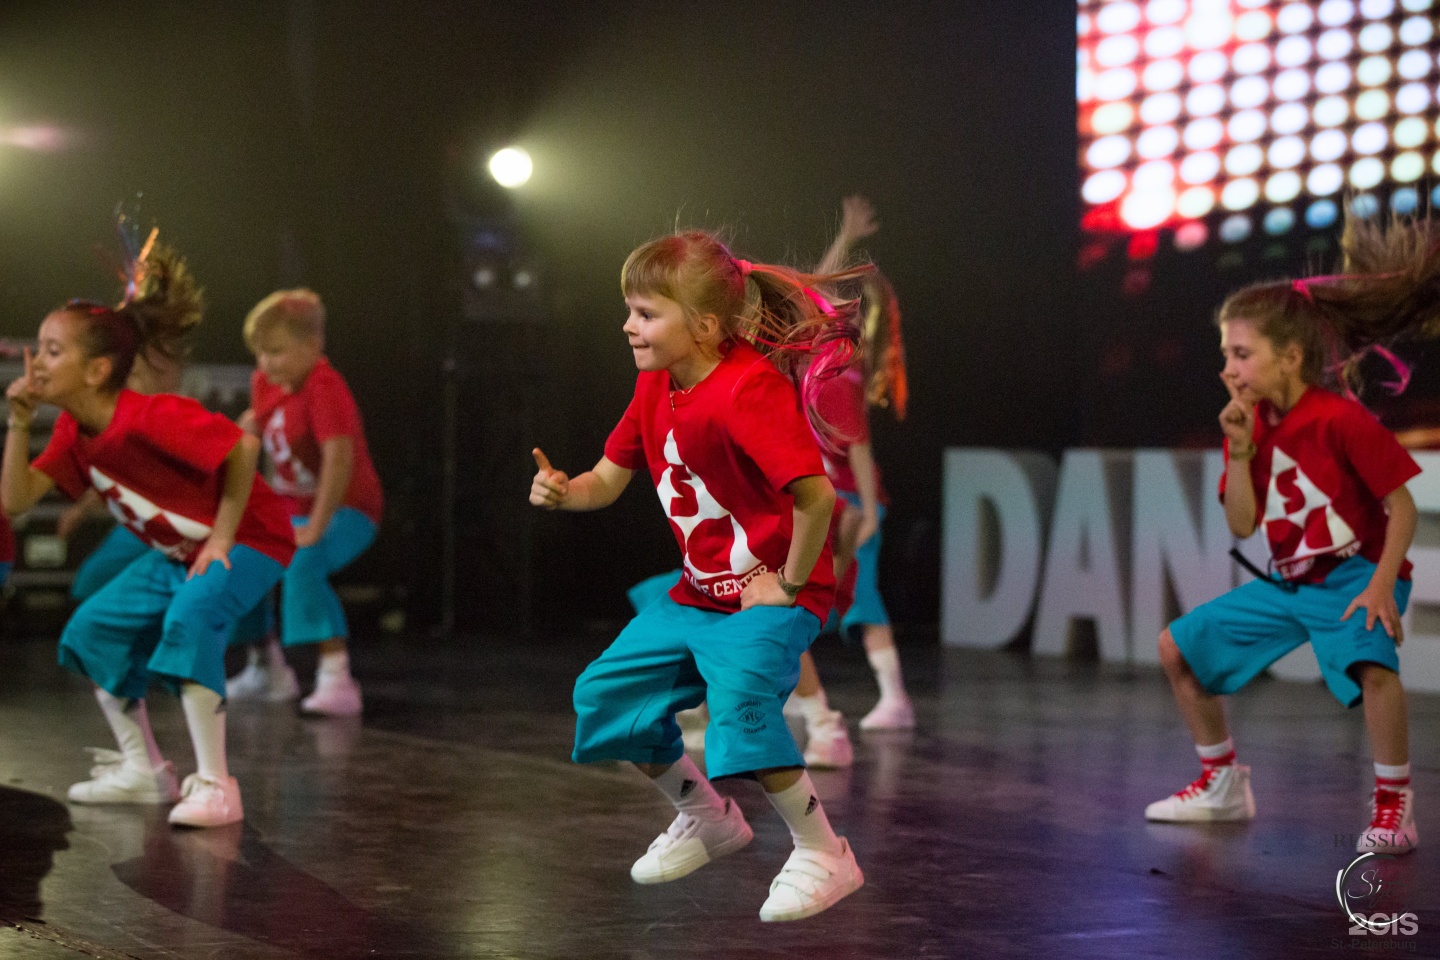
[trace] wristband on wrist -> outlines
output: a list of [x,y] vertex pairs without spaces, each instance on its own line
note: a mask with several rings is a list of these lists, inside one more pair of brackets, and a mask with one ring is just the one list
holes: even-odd
[[8,429],[15,430],[30,430],[32,420],[20,420],[11,415],[7,422]]
[[1257,451],[1257,445],[1252,441],[1242,450],[1236,450],[1232,447],[1229,456],[1231,460],[1242,461],[1247,461],[1253,458]]
[[786,580],[783,565],[777,573],[778,584],[787,597],[794,600],[804,587],[805,583],[792,583]]

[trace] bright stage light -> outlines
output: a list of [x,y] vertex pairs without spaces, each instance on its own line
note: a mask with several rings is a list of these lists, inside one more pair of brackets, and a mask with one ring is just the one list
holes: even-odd
[[488,170],[497,183],[508,189],[515,189],[528,182],[533,172],[533,163],[528,153],[519,147],[507,147],[495,153],[488,162]]
[[1081,194],[1085,208],[1104,208],[1103,214],[1086,218],[1086,231],[1117,234],[1161,228],[1175,232],[1175,249],[1189,250],[1219,240],[1230,243],[1335,225],[1342,193],[1353,190],[1380,209],[1424,200],[1415,187],[1440,173],[1440,38],[1433,0],[1078,0],[1077,32]]

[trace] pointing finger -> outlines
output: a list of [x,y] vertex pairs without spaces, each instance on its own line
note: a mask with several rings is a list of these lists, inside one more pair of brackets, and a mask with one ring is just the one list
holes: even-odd
[[1239,391],[1232,382],[1231,378],[1222,372],[1219,376],[1224,384],[1232,400],[1240,401]]
[[32,374],[32,369],[33,355],[30,347],[26,346],[23,350],[24,370],[24,376],[28,384]]
[[546,456],[540,448],[537,447],[532,450],[532,455],[539,470],[548,472],[554,470]]

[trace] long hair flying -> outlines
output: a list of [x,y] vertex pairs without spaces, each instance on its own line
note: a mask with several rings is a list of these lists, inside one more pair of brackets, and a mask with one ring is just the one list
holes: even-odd
[[1432,218],[1394,215],[1385,221],[1363,219],[1349,213],[1341,239],[1342,273],[1255,284],[1233,293],[1221,307],[1216,322],[1248,320],[1276,346],[1298,342],[1303,352],[1301,375],[1306,383],[1330,387],[1353,396],[1360,386],[1359,361],[1373,351],[1394,365],[1400,379],[1389,386],[1397,394],[1408,382],[1409,370],[1389,349],[1400,341],[1440,337],[1440,227]]

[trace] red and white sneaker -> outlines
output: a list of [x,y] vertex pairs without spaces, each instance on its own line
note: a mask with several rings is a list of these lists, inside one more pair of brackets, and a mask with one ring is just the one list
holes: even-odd
[[1250,770],[1248,766],[1231,764],[1224,766],[1207,766],[1200,777],[1172,796],[1148,805],[1145,812],[1146,820],[1168,822],[1209,822],[1250,820],[1255,816],[1255,804],[1250,785]]
[[1412,852],[1418,845],[1418,831],[1413,814],[1413,790],[1409,788],[1377,787],[1372,797],[1371,804],[1372,813],[1369,827],[1358,837],[1356,850],[1361,853],[1372,852],[1398,855]]

